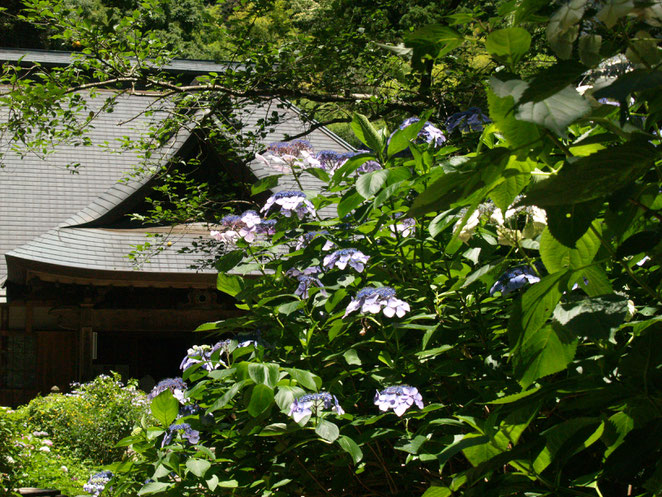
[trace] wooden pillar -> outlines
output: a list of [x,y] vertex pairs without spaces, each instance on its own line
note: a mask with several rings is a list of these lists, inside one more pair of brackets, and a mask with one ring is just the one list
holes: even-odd
[[78,381],[82,382],[90,379],[92,374],[92,311],[93,304],[89,303],[82,303],[80,307],[80,325],[78,341]]

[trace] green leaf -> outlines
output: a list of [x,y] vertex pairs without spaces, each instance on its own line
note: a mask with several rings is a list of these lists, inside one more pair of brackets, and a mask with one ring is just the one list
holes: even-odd
[[357,192],[355,188],[352,188],[346,192],[341,199],[337,207],[338,217],[342,219],[348,214],[349,214],[355,209],[362,204],[365,199],[361,194]]
[[597,99],[604,98],[608,98],[620,101],[625,101],[630,94],[634,92],[659,89],[662,85],[662,71],[658,70],[635,69],[620,76],[611,84],[594,92],[593,96]]
[[169,427],[176,418],[179,411],[179,401],[173,397],[173,395],[170,389],[166,389],[153,399],[151,405],[151,410],[152,414],[160,423],[163,427]]
[[600,54],[600,50],[602,42],[602,36],[594,34],[582,34],[579,40],[578,48],[580,59],[583,65],[591,68],[597,66],[602,61],[602,57]]
[[432,486],[427,489],[422,495],[421,497],[450,497],[454,494],[448,487]]
[[518,62],[529,49],[531,44],[531,36],[525,29],[518,27],[509,27],[511,28],[499,29],[492,32],[487,36],[485,46],[487,51],[491,54],[504,61],[511,67]]
[[516,115],[517,119],[537,124],[553,131],[560,136],[565,136],[567,126],[571,124],[591,111],[591,107],[587,100],[581,95],[577,91],[572,85],[567,87],[551,96],[541,101],[524,103],[518,106],[518,110]]
[[372,125],[366,116],[355,112],[351,124],[351,128],[358,139],[381,157],[381,155],[383,148],[383,142],[377,131]]
[[320,377],[311,373],[307,371],[294,368],[284,368],[296,382],[300,385],[309,390],[317,391],[321,387],[322,381]]
[[527,102],[540,102],[553,96],[575,82],[587,69],[584,65],[574,60],[568,61],[561,61],[545,69],[537,74],[531,81],[518,102],[520,105]]
[[662,241],[662,232],[650,230],[648,231],[641,231],[627,238],[618,248],[616,254],[617,258],[621,258],[642,253],[650,253],[650,251]]
[[226,407],[229,403],[247,384],[251,383],[251,379],[243,379],[233,384],[220,398],[216,400],[212,406],[208,408],[207,412],[211,413],[215,411]]
[[240,293],[243,288],[243,279],[239,276],[233,275],[229,275],[225,273],[221,273],[219,272],[217,276],[217,289],[233,297]]
[[329,175],[325,170],[318,167],[310,167],[308,168],[303,171],[317,178],[325,183],[329,183],[330,179]]
[[251,363],[248,366],[248,373],[250,378],[257,384],[264,384],[272,388],[275,387],[279,380],[279,368],[277,364]]
[[530,182],[530,172],[536,167],[536,163],[529,161],[517,161],[515,157],[512,157],[503,173],[504,181],[491,191],[489,196],[498,208],[505,212],[522,190]]
[[207,470],[211,467],[211,462],[201,459],[190,458],[186,462],[186,468],[197,477],[203,477]]
[[362,364],[361,360],[358,355],[357,351],[353,349],[349,349],[344,352],[343,356],[348,364],[351,365],[360,365]]
[[254,417],[257,417],[268,409],[272,404],[274,400],[274,390],[266,384],[259,383],[253,388],[247,410],[250,415]]
[[548,271],[552,273],[568,268],[575,269],[579,269],[590,264],[600,248],[600,240],[597,233],[601,233],[600,224],[596,221],[593,225],[593,229],[588,230],[576,243],[576,248],[570,248],[557,241],[551,234],[548,228],[542,233],[540,241],[540,254],[543,262]]
[[588,230],[593,220],[597,215],[602,203],[601,201],[590,201],[586,202],[568,205],[548,206],[545,208],[547,215],[547,224],[550,232],[553,237],[567,247],[572,248],[576,248],[576,243]]
[[329,442],[335,441],[339,436],[339,430],[337,426],[333,423],[324,419],[321,419],[315,429],[315,432],[323,439]]
[[229,271],[235,267],[244,259],[245,253],[243,250],[234,250],[224,255],[215,262],[215,266],[217,270],[222,273]]
[[451,28],[440,24],[427,24],[405,36],[405,45],[413,49],[412,63],[415,69],[421,69],[423,61],[431,59],[433,60],[443,56],[461,45],[464,40],[463,36]]
[[606,197],[640,177],[651,165],[657,155],[655,147],[643,141],[632,141],[624,144],[611,147],[579,159],[573,163],[565,165],[559,174],[536,184],[528,192],[521,205],[537,205],[541,207],[575,204]]
[[251,186],[251,195],[256,195],[264,191],[272,189],[278,185],[278,181],[282,174],[278,174],[265,177],[259,180]]
[[379,170],[367,173],[360,176],[356,183],[356,190],[363,198],[368,199],[378,192],[385,184],[389,174],[389,170],[384,169]]
[[160,482],[149,482],[144,485],[137,493],[138,496],[158,494],[164,492],[172,486],[172,483]]
[[411,141],[415,139],[420,131],[425,125],[425,119],[419,119],[419,121],[413,123],[403,129],[397,129],[388,140],[387,156],[391,157],[400,152],[408,148]]
[[300,309],[304,307],[306,302],[298,300],[296,301],[290,302],[280,305],[277,309],[279,314],[283,314],[283,315],[287,316]]
[[[488,440],[484,443],[472,445],[461,450],[467,459],[474,467],[484,462],[501,453],[503,451],[495,446]],[[485,438],[482,434],[470,434],[465,436],[465,439],[477,438],[481,439]]]
[[[580,436],[587,428],[592,434],[594,426],[603,426],[599,419],[591,418],[575,418],[557,424],[543,433],[546,442],[545,447],[538,455],[533,463],[533,467],[537,473],[541,473],[553,461],[555,457],[560,451],[568,449],[571,444],[567,443],[574,437],[579,434]],[[584,437],[579,437],[585,440],[588,440]],[[578,449],[576,445],[572,448]],[[581,447],[582,443],[577,444]]]
[[634,4],[633,0],[608,0],[606,4],[602,8],[596,15],[597,19],[604,23],[607,28],[612,28],[620,18],[628,14],[632,10],[634,9]]
[[552,48],[561,59],[570,59],[572,52],[572,45],[579,32],[579,23],[583,15],[585,8],[586,0],[571,0],[566,4],[562,5],[553,15],[548,23],[546,32],[548,41]]
[[573,335],[601,339],[610,339],[611,330],[620,326],[624,321],[628,313],[628,298],[614,294],[597,297],[580,299],[571,297],[568,301],[562,302],[554,309],[553,317]]
[[354,464],[358,464],[362,460],[363,456],[362,450],[354,440],[346,436],[342,436],[338,438],[338,443],[342,449],[349,453],[353,460]]
[[604,270],[598,265],[592,265],[574,273],[573,274],[569,282],[571,286],[577,284],[590,297],[605,295],[613,292],[613,289],[608,277]]
[[[535,124],[516,119],[515,114],[513,110],[515,106],[515,99],[512,95],[499,96],[488,87],[487,94],[490,117],[494,124],[510,144],[515,148],[522,148],[526,146],[527,149],[542,137],[538,128]],[[498,84],[496,78],[491,78],[490,83]]]
[[498,398],[498,399],[489,402],[489,404],[507,404],[519,401],[520,399],[525,398],[538,392],[542,388],[538,386],[528,390],[514,394]]

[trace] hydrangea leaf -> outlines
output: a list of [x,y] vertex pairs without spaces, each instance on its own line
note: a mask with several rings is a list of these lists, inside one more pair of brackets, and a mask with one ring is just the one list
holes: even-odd
[[525,29],[518,27],[512,27],[508,28],[495,30],[488,35],[485,44],[486,50],[497,58],[504,61],[510,66],[516,64],[530,48],[531,42],[531,36]]
[[549,206],[545,209],[547,214],[547,222],[550,233],[557,240],[567,247],[572,248],[576,248],[577,241],[584,235],[589,228],[593,220],[597,215],[602,203],[600,200],[570,205]]
[[203,459],[189,458],[186,462],[186,468],[197,477],[203,477],[204,475],[211,466],[210,462]]
[[583,64],[588,67],[595,67],[603,60],[600,54],[600,50],[602,43],[602,36],[593,34],[584,34],[579,37],[578,50],[580,59]]
[[256,195],[267,190],[269,190],[278,185],[278,181],[282,174],[278,174],[276,175],[272,175],[262,178],[251,186],[251,195]]
[[582,17],[586,6],[587,0],[571,0],[566,4],[561,6],[553,15],[548,23],[546,32],[548,41],[552,48],[561,59],[567,59],[571,56],[572,50],[572,44],[576,38],[579,32],[579,28],[578,24]]
[[235,296],[239,294],[243,288],[242,279],[241,277],[234,275],[229,275],[225,273],[219,272],[217,276],[217,289],[222,292],[226,293],[231,296]]
[[[547,227],[541,236],[540,243],[540,255],[545,266],[550,273],[556,272],[568,268],[579,269],[590,264],[595,256],[600,246],[600,241],[597,234],[590,228],[576,243],[576,248],[570,248],[555,239]],[[593,226],[596,231],[600,232],[600,224],[594,221]]]
[[315,432],[323,439],[329,442],[334,442],[339,436],[339,428],[333,423],[324,419],[321,419],[315,429]]
[[590,297],[605,295],[613,292],[613,288],[605,271],[600,265],[595,264],[581,269],[573,274],[569,282],[570,287],[576,284]]
[[569,61],[561,61],[546,69],[540,72],[529,82],[527,87],[518,102],[521,105],[528,102],[540,102],[553,96],[575,82],[578,77],[586,71],[587,67],[577,61],[571,60]]
[[564,370],[574,358],[578,341],[574,335],[560,326],[547,325],[530,332],[525,332],[519,346],[513,356],[514,373],[520,384],[525,389],[538,379]]
[[173,397],[173,395],[170,389],[166,389],[153,399],[151,405],[151,411],[154,417],[159,421],[161,425],[166,427],[170,426],[177,416],[179,409],[179,401]]
[[425,119],[419,119],[419,121],[413,123],[403,129],[397,129],[389,139],[387,149],[387,156],[391,157],[400,152],[408,148],[411,141],[417,137],[419,132],[424,126],[426,122]]
[[597,297],[577,299],[571,296],[556,306],[553,315],[554,319],[575,335],[597,339],[606,339],[610,338],[612,331],[623,323],[628,313],[628,298],[614,294]]
[[553,131],[560,136],[565,136],[567,126],[590,112],[591,108],[587,100],[577,92],[573,86],[569,86],[551,96],[537,103],[530,102],[519,105],[516,117],[521,120],[537,124]]
[[172,483],[160,482],[148,482],[138,491],[137,495],[140,496],[147,495],[151,495],[165,492],[168,489],[173,485]]
[[279,368],[277,364],[249,363],[248,366],[248,375],[256,384],[264,384],[272,388],[275,387],[279,379]]
[[287,411],[296,397],[301,397],[299,396],[305,395],[305,391],[299,387],[295,386],[282,385],[278,387],[278,390],[275,396],[275,401],[279,408],[283,411]]
[[[597,418],[573,418],[555,425],[544,433],[545,441],[545,446],[533,462],[533,467],[537,473],[540,473],[551,464],[555,457],[560,451],[569,449],[572,444],[567,443],[572,440],[579,444],[574,446],[575,449],[579,449],[586,445],[593,437],[591,436],[585,437],[580,436],[587,430],[592,434],[599,430],[604,428],[604,424]],[[572,454],[565,454],[569,457]]]
[[307,371],[294,368],[286,368],[286,370],[290,375],[298,384],[309,390],[318,391],[322,384],[322,381],[320,377],[311,373]]
[[239,381],[232,384],[232,385],[220,398],[215,401],[213,405],[208,408],[207,413],[211,413],[220,409],[225,408],[234,397],[248,384],[253,381],[249,379],[243,379]]
[[604,149],[565,165],[559,174],[538,183],[529,190],[521,205],[536,205],[542,207],[574,204],[601,198],[609,195],[640,177],[651,165],[657,154],[656,148],[646,142],[637,140]]
[[389,171],[383,169],[364,174],[357,180],[356,187],[357,192],[364,198],[367,199],[376,194],[384,185],[388,177]]
[[354,464],[358,464],[363,458],[363,453],[361,449],[357,443],[352,439],[344,435],[338,438],[338,443],[342,449],[349,453],[353,460]]
[[658,70],[635,69],[620,76],[613,83],[606,87],[597,90],[593,95],[596,99],[603,98],[609,98],[620,101],[624,101],[631,93],[648,90],[656,89],[662,86],[662,71]]
[[446,487],[436,486],[432,486],[427,489],[422,495],[421,497],[452,497],[453,493],[450,488]]
[[[472,445],[463,449],[462,452],[467,459],[474,467],[496,456],[503,451],[495,446],[488,440],[483,443]],[[482,434],[476,433],[465,435],[465,439],[481,439],[485,438]]]
[[272,404],[274,400],[274,390],[266,384],[261,383],[256,385],[251,392],[250,400],[247,409],[250,416],[257,417],[268,409]]
[[215,262],[215,266],[218,272],[226,272],[236,267],[243,259],[246,253],[242,250],[234,250],[224,255]]
[[503,172],[503,182],[494,188],[489,195],[490,198],[498,208],[505,212],[528,183],[530,179],[530,173],[536,167],[536,163],[529,161],[518,161],[515,157],[511,157],[507,167]]
[[356,113],[353,117],[351,124],[351,128],[358,139],[381,157],[383,146],[383,142],[379,134],[367,118],[366,116]]
[[607,28],[611,28],[616,24],[619,19],[629,13],[634,8],[634,4],[633,0],[609,0],[606,4],[596,15],[597,19],[604,23]]
[[[491,90],[487,88],[487,96],[490,116],[494,124],[503,135],[514,148],[521,148],[525,145],[533,144],[540,139],[541,135],[540,131],[535,124],[516,119],[515,115],[512,111],[515,106],[515,100],[513,96],[507,94],[501,97]],[[495,77],[494,81],[499,81]]]
[[355,209],[362,204],[365,199],[364,196],[357,192],[355,188],[352,188],[345,193],[341,199],[338,205],[337,210],[339,218],[343,218],[350,213]]

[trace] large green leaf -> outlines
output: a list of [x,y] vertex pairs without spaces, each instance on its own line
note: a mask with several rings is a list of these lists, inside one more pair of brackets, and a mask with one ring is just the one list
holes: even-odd
[[517,119],[537,124],[553,131],[560,136],[566,136],[566,127],[587,114],[591,111],[591,107],[587,100],[581,95],[577,91],[572,85],[567,87],[551,96],[541,101],[524,103],[518,106],[518,110],[516,115]]
[[537,205],[543,207],[575,204],[606,197],[640,177],[652,164],[656,156],[656,148],[644,141],[632,141],[624,144],[608,148],[577,160],[571,164],[564,165],[560,173],[535,185],[527,194],[521,205]]
[[251,195],[256,195],[264,191],[269,190],[278,185],[278,181],[282,174],[273,175],[262,178],[251,186]]
[[463,36],[451,28],[440,24],[427,24],[405,36],[405,45],[413,49],[412,63],[415,69],[421,69],[423,60],[435,59],[448,53],[462,44],[464,40]]
[[148,482],[138,491],[137,495],[140,496],[147,495],[151,495],[165,492],[168,489],[173,485],[172,483],[160,482]]
[[620,76],[611,84],[594,92],[593,96],[596,98],[609,98],[620,101],[625,101],[628,96],[634,92],[657,89],[662,86],[662,71],[658,70],[636,69]]
[[612,329],[619,327],[624,321],[628,313],[628,298],[614,294],[599,297],[585,298],[576,298],[570,297],[555,308],[553,317],[571,333],[576,336],[603,339],[610,338]]
[[593,229],[589,229],[576,243],[576,248],[570,248],[556,240],[551,234],[548,228],[542,233],[540,241],[540,254],[543,262],[549,272],[556,272],[568,268],[575,269],[579,269],[590,264],[595,256],[600,246],[600,240],[595,232],[600,233],[600,224],[597,222],[593,222]]
[[605,24],[608,28],[612,28],[620,18],[624,16],[634,9],[634,0],[608,0],[596,15],[596,18]]
[[509,28],[499,29],[492,32],[488,35],[485,44],[486,50],[491,54],[502,60],[511,67],[518,62],[529,49],[531,44],[531,36],[525,29],[518,27],[511,27]]
[[320,377],[309,372],[304,370],[293,368],[286,368],[285,370],[289,373],[292,378],[300,385],[310,390],[317,391],[321,387],[322,381]]
[[417,137],[419,132],[426,123],[425,119],[419,119],[419,121],[413,123],[403,129],[397,129],[388,140],[387,156],[391,157],[400,152],[408,148],[411,141]]
[[598,200],[568,205],[548,206],[545,208],[547,215],[547,224],[550,232],[553,237],[567,247],[576,248],[577,241],[587,232],[593,220],[597,215],[601,206],[602,202]]
[[532,332],[525,332],[517,351],[513,355],[514,373],[522,387],[526,388],[538,379],[560,371],[564,370],[574,357],[578,341],[576,337],[562,327],[547,325]]
[[155,419],[157,419],[162,426],[166,427],[170,426],[177,416],[179,411],[179,401],[174,398],[170,389],[166,389],[153,399],[151,405],[151,412]]
[[243,288],[243,282],[240,276],[233,275],[229,275],[225,273],[218,273],[217,278],[217,289],[222,292],[226,293],[231,296],[235,296],[240,293]]
[[279,380],[279,368],[277,364],[253,363],[248,364],[248,373],[250,378],[256,383],[261,383],[273,388],[275,387]]
[[550,19],[546,31],[548,42],[560,59],[569,59],[572,53],[572,45],[579,32],[579,23],[583,15],[587,0],[571,0],[559,8]]
[[201,459],[191,458],[186,461],[186,468],[197,477],[203,477],[204,475],[211,466],[211,462]]
[[363,458],[363,453],[361,449],[356,442],[352,439],[348,437],[343,435],[338,438],[338,443],[342,449],[349,453],[353,460],[354,464],[358,464]]
[[328,442],[332,442],[336,440],[339,436],[339,430],[337,426],[333,423],[322,418],[317,425],[315,431],[320,437]]
[[358,139],[381,157],[382,150],[384,144],[379,134],[370,122],[366,116],[356,113],[353,117],[351,124],[351,128]]
[[432,486],[427,489],[422,495],[421,497],[450,497],[454,494],[448,487]]
[[554,95],[575,82],[587,69],[584,65],[576,61],[572,60],[570,61],[561,61],[546,69],[537,74],[529,83],[521,98],[518,103],[521,104],[528,102],[540,102]]
[[363,203],[365,199],[361,194],[357,192],[355,188],[352,188],[344,194],[339,203],[337,208],[338,216],[341,219]]
[[570,456],[575,452],[580,450],[596,441],[593,436],[597,430],[604,429],[604,425],[598,418],[574,418],[554,425],[553,427],[543,433],[545,440],[545,446],[533,462],[533,467],[539,474],[552,463],[559,452],[571,450]]
[[371,197],[379,191],[384,185],[388,177],[389,171],[384,169],[378,170],[364,174],[357,180],[356,187],[357,192],[364,198],[367,199]]
[[258,416],[268,409],[272,404],[274,400],[274,390],[266,384],[259,383],[253,388],[247,410],[250,415],[254,417]]
[[218,271],[224,273],[232,269],[238,265],[243,259],[245,255],[244,250],[234,250],[224,255],[215,262],[215,266]]
[[[488,103],[490,116],[494,124],[512,146],[517,149],[527,150],[538,141],[542,137],[538,128],[535,124],[516,119],[513,109],[515,106],[515,99],[512,95],[499,96],[495,92],[488,88],[487,93]],[[495,77],[490,81],[498,81]]]

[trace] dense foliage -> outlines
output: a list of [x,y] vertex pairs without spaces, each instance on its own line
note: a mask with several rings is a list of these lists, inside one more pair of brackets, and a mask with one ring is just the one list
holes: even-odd
[[[63,20],[62,38],[86,40],[80,61],[30,85],[15,72],[5,76],[16,90],[4,99],[17,113],[6,129],[25,141],[25,128],[37,133],[36,143],[79,136],[80,123],[71,118],[55,130],[44,125],[42,108],[80,108],[80,76],[97,70],[91,86],[124,82],[162,90],[183,109],[225,110],[230,95],[237,104],[272,94],[348,106],[361,104],[350,125],[365,150],[350,157],[311,149],[305,143],[273,145],[262,157],[277,173],[314,175],[325,185],[317,192],[279,192],[254,210],[223,218],[211,237],[218,242],[218,289],[234,297],[245,316],[201,326],[222,335],[217,345],[192,348],[183,362],[183,379],[170,379],[152,394],[153,423],[145,419],[120,445],[132,449],[124,462],[113,465],[113,493],[147,495],[262,495],[587,496],[656,495],[662,492],[662,349],[659,313],[662,202],[659,123],[662,112],[659,38],[662,14],[659,3],[572,1],[556,4],[525,0],[447,12],[443,24],[426,25],[403,37],[411,65],[414,83],[393,96],[382,85],[347,87],[346,72],[337,75],[347,93],[295,64],[300,54],[286,46],[244,66],[204,78],[196,86],[168,85],[159,69],[169,61],[165,47],[133,33],[139,14],[119,25],[118,36],[99,43],[93,28]],[[436,81],[434,69],[472,62],[485,57],[484,71],[466,71],[485,83],[478,100],[486,106],[439,112],[443,88],[460,85],[459,68]],[[389,129],[374,126],[364,115],[414,108],[421,117]],[[273,187],[273,177],[253,186],[254,195]],[[50,2],[32,2],[34,12],[43,15]],[[167,123],[167,132],[182,124],[183,112]],[[327,219],[317,214],[326,206],[338,214]]]
[[123,452],[114,446],[119,440],[128,435],[146,412],[146,396],[136,388],[135,381],[125,386],[116,372],[113,376],[101,375],[90,382],[72,386],[73,390],[67,394],[53,393],[43,397],[38,397],[17,409],[15,417],[23,421],[28,432],[44,432],[58,448],[66,447],[67,454],[78,459],[91,461],[96,465],[106,464],[119,459]]

